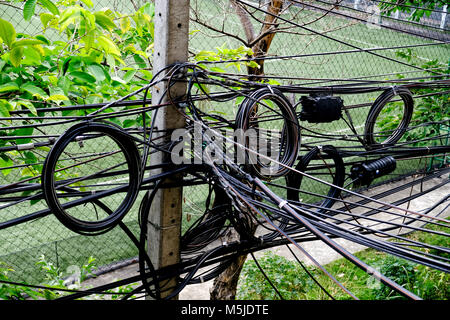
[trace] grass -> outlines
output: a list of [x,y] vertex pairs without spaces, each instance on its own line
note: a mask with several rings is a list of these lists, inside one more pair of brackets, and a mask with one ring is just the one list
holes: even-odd
[[[355,254],[355,256],[413,293],[426,300],[450,300],[450,274],[446,273],[421,265],[372,249],[366,249]],[[285,300],[326,300],[330,298],[308,275],[300,265],[296,262],[267,251],[258,260],[264,271]],[[357,297],[362,300],[396,300],[405,298],[356,266],[346,259],[341,258],[323,266],[329,272],[344,286]],[[238,285],[237,300],[276,300],[281,299],[261,273],[253,260],[248,259],[245,264]],[[325,289],[337,300],[349,300],[353,299],[339,287],[327,276],[315,266],[307,266],[308,270]],[[447,246],[447,237],[442,237],[419,231],[409,234],[408,238],[436,245]],[[443,227],[430,226],[429,228],[442,231]],[[442,255],[449,255],[438,252]]]

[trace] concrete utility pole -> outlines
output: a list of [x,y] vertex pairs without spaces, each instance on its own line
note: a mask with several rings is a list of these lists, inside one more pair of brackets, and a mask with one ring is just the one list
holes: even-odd
[[[156,269],[180,262],[180,243],[182,208],[182,186],[174,188],[159,189],[152,204],[149,216],[148,235],[148,244],[149,256]],[[155,29],[154,52],[154,74],[168,65],[177,62],[185,62],[188,58],[189,8],[189,0],[155,0]],[[155,117],[155,131],[162,130],[166,132],[185,126],[185,120],[173,105],[166,107],[160,108]],[[152,103],[157,105],[167,88],[166,82],[155,85],[152,92]],[[172,161],[167,153],[157,152],[150,155],[150,165],[165,163]],[[184,96],[187,86],[181,82],[173,86],[170,90],[172,97]],[[175,278],[166,286],[169,287],[175,285]],[[162,170],[153,170],[151,174],[159,174]],[[174,177],[173,181],[179,182],[182,177]],[[170,291],[162,294],[162,298],[168,295]],[[169,101],[163,98],[162,103]]]

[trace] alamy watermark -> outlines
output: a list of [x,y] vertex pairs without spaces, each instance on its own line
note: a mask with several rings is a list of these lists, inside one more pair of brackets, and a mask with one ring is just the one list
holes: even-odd
[[229,161],[239,165],[252,165],[258,168],[261,174],[269,175],[279,170],[279,159],[281,151],[283,133],[278,130],[265,129],[259,128],[250,128],[246,130],[240,129],[233,130],[229,129],[220,129],[204,128],[201,124],[195,123],[193,127],[189,129],[177,129],[172,132],[171,138],[173,145],[171,152],[171,159],[174,164],[195,164],[208,163],[223,164]]

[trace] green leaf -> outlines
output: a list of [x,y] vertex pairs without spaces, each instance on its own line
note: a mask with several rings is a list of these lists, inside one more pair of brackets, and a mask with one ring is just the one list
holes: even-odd
[[48,101],[62,101],[69,100],[68,97],[62,94],[54,94],[50,96],[45,100]]
[[41,201],[41,199],[32,199],[34,200],[30,200],[30,204],[31,206]]
[[121,55],[119,50],[112,40],[102,35],[97,38],[97,40],[100,45],[107,54],[111,54],[120,57]]
[[73,57],[69,57],[65,59],[62,66],[62,74],[65,75],[69,67],[70,62],[72,58]]
[[70,79],[66,76],[61,76],[58,80],[57,84],[59,88],[61,88],[66,96],[67,96],[70,88],[71,83]]
[[43,44],[45,43],[40,40],[36,39],[24,39],[22,40],[16,41],[12,44],[11,48],[14,48],[22,46],[38,45]]
[[87,73],[82,71],[74,71],[70,72],[71,77],[72,76],[76,79],[83,82],[94,83],[96,82],[96,79],[94,77]]
[[[116,82],[120,84],[125,85],[126,83],[122,78],[118,77],[113,77],[111,78],[113,82]],[[113,84],[114,86],[114,83]]]
[[14,48],[10,51],[10,60],[13,65],[14,66],[16,67],[20,65],[23,55],[24,50],[22,46]]
[[27,0],[24,6],[23,11],[23,16],[26,21],[29,21],[34,14],[37,1],[38,0]]
[[53,14],[45,12],[40,14],[40,19],[43,26],[45,29],[48,26],[49,22],[55,18],[55,16]]
[[68,8],[61,13],[59,21],[60,26],[58,31],[62,32],[71,24],[80,19],[81,15],[80,11],[81,12],[82,8],[73,6]]
[[117,27],[111,18],[106,15],[105,13],[101,12],[95,12],[94,14],[95,18],[95,22],[103,28],[109,31],[113,30],[113,29],[117,28]]
[[88,72],[95,77],[96,80],[101,82],[102,81],[106,79],[106,77],[103,69],[100,65],[94,64],[92,64],[87,67]]
[[5,117],[10,117],[10,114],[6,103],[0,103],[0,116]]
[[[30,136],[33,134],[34,128],[21,128],[15,130],[10,134],[8,135],[13,136]],[[22,139],[17,139],[15,140],[17,144],[25,144],[31,142],[31,139],[29,138],[20,138]]]
[[129,17],[128,18],[127,16],[120,19],[120,26],[122,33],[126,33],[130,28],[131,27],[131,23]]
[[153,76],[151,72],[147,70],[143,69],[138,71],[143,75],[145,79],[150,80],[154,77]]
[[83,2],[85,4],[90,8],[94,7],[93,6],[93,4],[92,0],[81,0],[81,2]]
[[1,19],[0,20],[0,37],[7,46],[10,47],[15,40],[16,38],[16,32],[12,24],[5,20]]
[[127,83],[132,80],[137,71],[138,70],[130,70],[126,72],[123,78],[126,83]]
[[60,13],[58,8],[52,1],[48,0],[39,0],[39,3],[40,1],[42,7],[45,8],[51,12],[51,13],[55,15],[59,15]]
[[126,119],[128,120],[124,120],[123,125],[124,129],[125,128],[131,127],[137,124],[137,121],[136,120]]
[[[13,162],[10,158],[2,159],[0,156],[0,168],[4,168],[8,167],[13,166]],[[6,176],[10,173],[12,169],[3,169],[1,171],[4,176]],[[1,109],[1,104],[0,106],[0,111]]]
[[82,40],[85,44],[85,48],[86,52],[90,52],[89,51],[92,47],[94,43],[95,37],[95,30],[90,30],[82,39]]
[[45,36],[41,35],[36,35],[35,37],[36,39],[42,41],[40,42],[47,44],[45,45],[50,45],[51,43]]
[[18,105],[21,105],[27,108],[33,115],[37,116],[37,111],[35,107],[31,102],[27,101],[20,101],[19,100]]
[[147,68],[147,64],[145,60],[140,56],[136,54],[132,56],[134,57],[133,58],[136,63],[138,67],[142,69]]
[[25,84],[21,86],[21,90],[28,92],[34,96],[38,97],[39,98],[46,98],[47,96],[46,92],[42,89],[34,85],[29,83],[25,83]]
[[14,82],[8,82],[8,83],[1,85],[0,86],[0,93],[4,92],[8,92],[15,91],[19,90],[19,86]]

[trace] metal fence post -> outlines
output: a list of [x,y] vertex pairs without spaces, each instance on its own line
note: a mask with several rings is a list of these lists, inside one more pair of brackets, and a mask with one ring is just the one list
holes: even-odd
[[[180,244],[182,207],[182,186],[174,188],[159,189],[152,204],[149,216],[148,235],[148,249],[150,258],[156,269],[177,263],[180,259]],[[166,66],[175,62],[185,62],[188,58],[189,0],[155,0],[155,29],[154,52],[154,74]],[[154,130],[166,133],[178,128],[184,128],[185,120],[178,112],[175,106],[171,105],[159,109],[156,115]],[[164,82],[154,86],[152,94],[152,104],[158,104],[163,96],[162,104],[167,101],[163,97],[168,85]],[[167,153],[157,152],[150,155],[150,165],[171,161]],[[170,88],[171,96],[175,97],[185,95],[186,85],[180,82]],[[164,286],[170,287],[175,284],[174,279]],[[151,174],[158,174],[162,170],[152,170]],[[161,293],[162,298],[166,296],[171,292]]]

